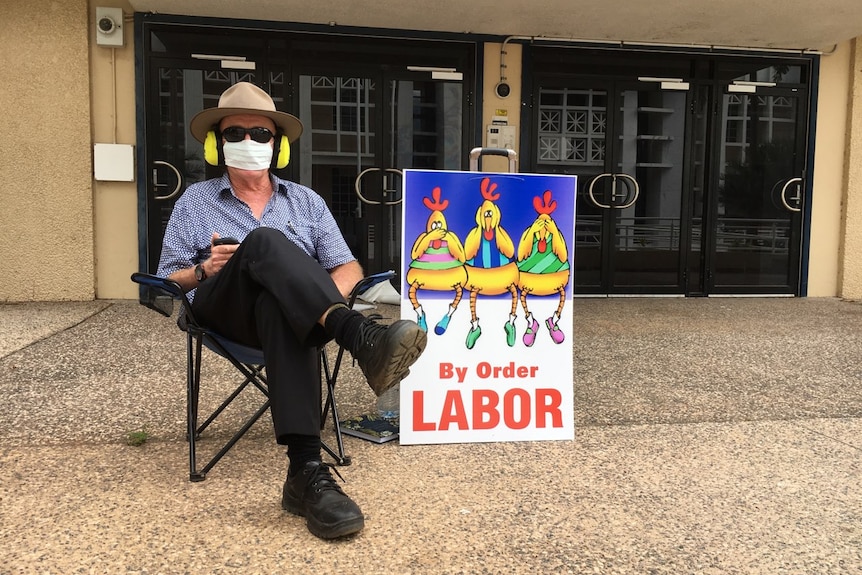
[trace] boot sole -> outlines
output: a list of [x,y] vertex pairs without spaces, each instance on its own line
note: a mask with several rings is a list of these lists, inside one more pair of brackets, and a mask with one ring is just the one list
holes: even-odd
[[328,524],[320,522],[311,517],[306,516],[299,504],[291,499],[282,498],[282,508],[292,514],[306,518],[306,523],[307,527],[312,534],[323,539],[334,539],[354,534],[360,531],[364,528],[364,517],[362,516],[332,524]]
[[369,385],[378,397],[398,383],[409,373],[409,368],[413,365],[423,352],[427,344],[427,334],[414,322],[402,320],[391,325],[384,353],[389,360],[379,373],[372,376],[366,375]]

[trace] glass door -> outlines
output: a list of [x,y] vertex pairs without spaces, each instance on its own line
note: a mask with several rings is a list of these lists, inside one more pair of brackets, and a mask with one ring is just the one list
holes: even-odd
[[578,175],[575,240],[576,291],[602,291],[605,278],[606,243],[605,222],[611,213],[590,198],[589,192],[602,174],[611,173],[612,167],[608,160],[607,147],[612,93],[610,85],[597,83],[587,86],[565,86],[549,83],[538,86],[537,128],[536,171],[540,173],[573,174]]
[[[604,178],[606,204],[613,209],[612,232],[608,271],[608,292],[620,292],[679,293],[683,292],[681,268],[681,249],[685,223],[682,219],[685,154],[684,150],[688,92],[684,89],[661,89],[655,81],[619,89],[619,119],[617,123],[615,176]],[[620,194],[620,181],[626,190]]]
[[796,294],[798,290],[805,177],[805,134],[806,100],[800,91],[774,88],[774,82],[750,82],[730,84],[720,98],[720,131],[718,135],[718,172],[713,205],[714,225],[709,256],[709,293],[777,293]]
[[146,193],[146,258],[149,271],[154,274],[158,263],[164,231],[175,202],[188,185],[221,174],[221,168],[214,168],[206,164],[203,157],[203,146],[192,137],[188,127],[193,116],[203,109],[216,106],[222,92],[236,82],[243,81],[256,82],[254,71],[228,71],[220,69],[218,62],[188,60],[182,61],[163,61],[155,59],[151,61],[147,100],[147,164],[145,189]]
[[300,171],[299,182],[313,189],[326,200],[353,253],[362,260],[367,253],[366,245],[371,244],[371,258],[375,256],[374,249],[376,245],[375,230],[363,225],[364,205],[356,196],[355,185],[357,175],[377,165],[381,132],[379,113],[381,109],[378,93],[381,88],[380,78],[375,76],[343,75],[322,72],[318,74],[301,74],[298,83],[300,105],[299,116],[305,127],[304,135],[298,142]]
[[577,174],[579,181],[577,208],[575,259],[575,291],[582,294],[625,293],[682,293],[684,289],[681,270],[682,238],[686,237],[686,222],[682,220],[687,104],[686,84],[668,82],[665,90],[660,82],[645,81],[636,83],[594,81],[587,84],[554,85],[546,83],[538,87],[536,168],[538,172]]
[[300,142],[300,182],[314,189],[326,198],[351,248],[366,270],[375,271],[400,268],[401,232],[402,169],[411,168],[461,170],[464,155],[463,128],[464,109],[462,84],[458,81],[429,79],[430,74],[411,74],[405,69],[400,72],[370,71],[366,74],[358,74],[354,66],[349,70],[330,69],[300,74],[298,80],[301,119],[309,133]]

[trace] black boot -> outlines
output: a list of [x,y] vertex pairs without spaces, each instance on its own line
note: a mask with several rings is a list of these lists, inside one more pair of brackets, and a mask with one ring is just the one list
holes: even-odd
[[419,357],[426,347],[427,335],[414,321],[400,320],[388,325],[383,325],[369,319],[361,325],[357,340],[351,348],[353,355],[375,394],[379,396],[399,382],[409,373],[409,368]]
[[308,530],[319,538],[332,539],[356,533],[364,527],[364,516],[359,508],[338,486],[330,471],[331,465],[317,461],[309,461],[294,475],[288,475],[283,488],[282,508],[292,513],[306,517]]

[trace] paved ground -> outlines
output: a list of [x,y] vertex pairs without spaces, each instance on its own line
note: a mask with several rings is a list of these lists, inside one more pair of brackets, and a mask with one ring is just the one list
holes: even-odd
[[[862,573],[862,339],[862,304],[829,299],[635,299],[576,299],[574,349],[575,441],[427,446],[377,445],[346,437],[354,465],[341,469],[346,489],[368,515],[364,532],[338,543],[319,541],[305,529],[303,520],[280,511],[279,497],[287,460],[273,441],[267,415],[201,484],[188,482],[184,434],[184,340],[172,321],[129,301],[0,305],[0,546],[0,573],[190,574],[317,573],[411,574],[464,573],[742,573],[789,574]],[[354,367],[347,367],[338,389],[342,415],[357,415],[372,408],[373,396]],[[127,444],[128,433],[145,429],[151,439],[138,448]],[[211,367],[207,381],[224,380],[230,372]]]

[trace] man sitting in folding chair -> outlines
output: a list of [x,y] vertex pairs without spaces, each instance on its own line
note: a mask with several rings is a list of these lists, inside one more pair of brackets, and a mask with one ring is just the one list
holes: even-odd
[[363,513],[336,483],[327,464],[321,462],[319,383],[316,359],[317,347],[332,339],[352,353],[373,391],[379,395],[400,381],[425,348],[426,334],[412,321],[398,321],[386,327],[345,306],[345,298],[364,273],[353,256],[323,199],[310,189],[272,175],[269,169],[287,166],[291,143],[302,133],[302,123],[292,115],[277,111],[270,95],[250,83],[239,83],[224,91],[217,107],[204,110],[191,119],[190,131],[203,144],[207,163],[227,166],[224,176],[191,185],[176,203],[165,232],[158,274],[179,283],[192,299],[192,309],[199,323],[241,344],[263,349],[276,442],[287,446],[289,465],[283,491],[282,508],[305,517],[310,531],[320,538],[335,538],[360,531],[364,525]]

